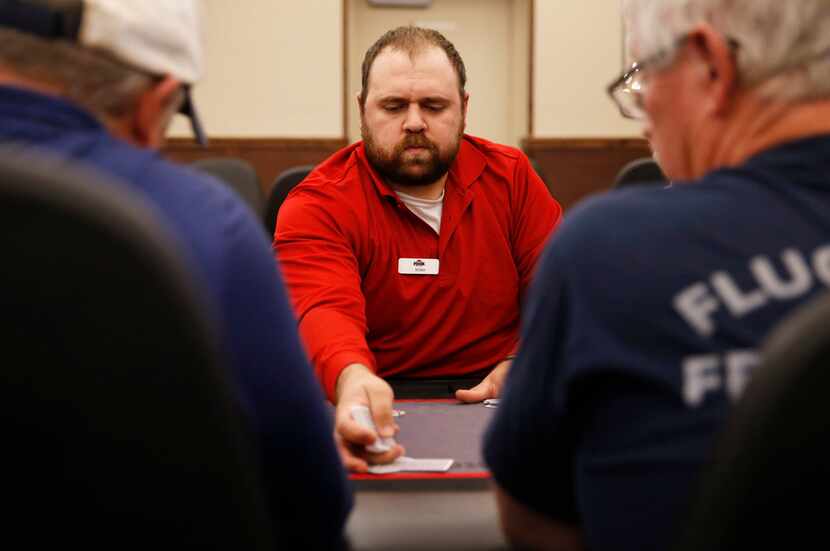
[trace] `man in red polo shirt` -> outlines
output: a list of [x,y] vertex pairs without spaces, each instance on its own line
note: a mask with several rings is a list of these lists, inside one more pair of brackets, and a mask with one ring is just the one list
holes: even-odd
[[[336,406],[336,432],[347,468],[364,472],[370,463],[390,463],[404,451],[399,444],[382,453],[366,453],[364,446],[396,432],[392,414],[393,391],[383,377],[430,378],[488,373],[479,386],[456,392],[457,399],[473,402],[497,396],[517,343],[521,301],[546,238],[559,220],[562,211],[521,151],[464,134],[468,101],[464,63],[452,44],[437,31],[403,26],[386,33],[367,51],[362,68],[362,91],[358,97],[363,141],[344,148],[317,167],[289,196],[280,209],[274,244],[299,321],[300,332],[328,397]],[[369,406],[378,433],[356,423],[350,413],[354,405]]]

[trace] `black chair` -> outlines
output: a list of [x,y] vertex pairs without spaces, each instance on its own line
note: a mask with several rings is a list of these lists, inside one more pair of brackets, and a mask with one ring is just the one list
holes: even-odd
[[264,197],[256,171],[251,164],[241,159],[230,157],[218,157],[193,161],[192,166],[212,175],[224,182],[237,192],[250,207],[259,219],[264,214]]
[[275,538],[265,504],[254,440],[249,433],[231,387],[213,323],[198,288],[169,237],[140,198],[120,186],[56,160],[17,159],[0,154],[0,245],[3,257],[0,273],[0,328],[3,339],[0,397],[3,425],[3,466],[0,485],[5,503],[4,537],[34,549],[77,547],[88,549],[269,549]]
[[826,500],[830,492],[830,343],[830,295],[825,294],[780,323],[764,344],[761,367],[757,369],[743,397],[731,414],[727,424],[717,443],[715,458],[710,469],[705,473],[698,498],[678,549],[682,551],[702,550],[771,549],[806,549],[825,545],[820,543],[826,535]]
[[266,202],[264,219],[266,228],[272,238],[275,232],[277,218],[279,209],[290,191],[306,177],[313,169],[315,165],[301,165],[284,170],[278,175],[272,187]]
[[532,168],[540,178],[548,187],[547,180],[542,170],[540,165],[536,159],[530,156],[529,160]]
[[435,378],[427,379],[401,378],[390,377],[386,380],[393,388],[395,399],[453,399],[457,390],[469,389],[481,383],[484,378],[489,374],[490,370],[486,370],[462,377]]
[[668,180],[656,161],[651,157],[642,157],[629,162],[619,171],[613,185],[614,188],[618,188],[638,185],[664,185],[668,184]]

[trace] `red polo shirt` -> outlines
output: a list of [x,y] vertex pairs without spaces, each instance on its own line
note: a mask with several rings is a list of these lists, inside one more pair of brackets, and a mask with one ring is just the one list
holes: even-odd
[[[338,374],[350,363],[364,363],[383,377],[398,375],[416,378],[464,375],[493,366],[513,351],[517,344],[521,301],[547,237],[560,219],[561,209],[532,169],[526,156],[520,150],[465,135],[446,181],[440,236],[407,208],[367,162],[362,141],[347,147],[327,159],[290,193],[280,209],[274,243],[307,350],[329,398],[333,399]],[[398,259],[439,259],[438,275],[399,274]]]

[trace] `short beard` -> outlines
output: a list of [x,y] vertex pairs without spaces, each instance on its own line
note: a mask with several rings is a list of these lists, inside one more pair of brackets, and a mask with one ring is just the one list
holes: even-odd
[[[403,187],[414,187],[431,185],[447,174],[457,155],[463,133],[463,127],[459,131],[454,142],[443,154],[436,145],[422,134],[409,134],[389,152],[378,146],[364,122],[361,120],[361,132],[367,157],[370,163],[383,179],[391,184]],[[403,161],[403,156],[407,147],[420,147],[428,150],[429,154],[427,159],[418,158],[408,161]],[[408,167],[422,167],[420,171],[412,172],[407,170]]]

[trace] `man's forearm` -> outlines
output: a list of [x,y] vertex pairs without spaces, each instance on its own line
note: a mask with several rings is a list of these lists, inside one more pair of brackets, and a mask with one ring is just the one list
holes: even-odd
[[344,368],[351,364],[362,364],[371,370],[373,366],[373,357],[366,342],[363,329],[349,317],[335,310],[315,309],[307,314],[300,322],[299,330],[305,344],[317,376],[323,386],[327,399],[336,402],[336,385]]
[[369,367],[360,363],[351,363],[342,369],[339,374],[336,381],[334,397],[336,405],[343,393],[344,389],[348,388],[350,379],[354,377],[358,377],[373,373]]

